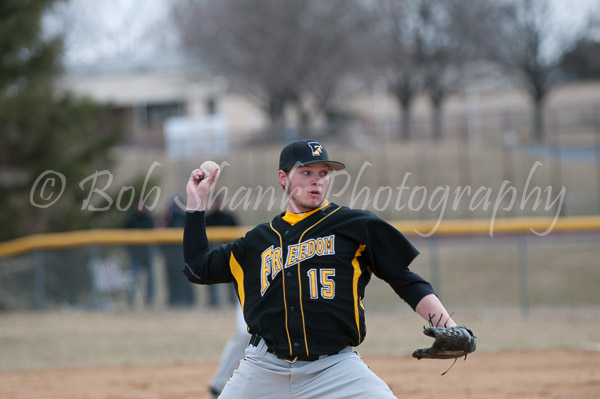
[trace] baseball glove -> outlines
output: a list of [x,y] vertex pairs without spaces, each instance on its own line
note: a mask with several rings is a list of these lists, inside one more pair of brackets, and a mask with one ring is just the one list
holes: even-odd
[[474,352],[476,348],[476,338],[472,331],[465,326],[445,327],[425,327],[423,333],[428,336],[433,337],[435,340],[430,348],[417,349],[412,353],[412,357],[419,359],[425,358],[434,359],[450,359],[465,356],[465,360],[468,354]]

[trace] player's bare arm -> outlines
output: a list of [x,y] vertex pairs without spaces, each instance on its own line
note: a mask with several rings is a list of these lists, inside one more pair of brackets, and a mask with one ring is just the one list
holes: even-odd
[[[418,360],[425,358],[436,359],[456,359],[463,356],[465,357],[476,350],[476,337],[471,329],[465,326],[457,326],[440,301],[435,294],[429,294],[422,298],[416,306],[415,311],[429,322],[429,327],[424,328],[423,333],[428,336],[435,338],[433,344],[427,348],[416,349],[411,355]],[[449,369],[445,371],[442,375],[446,374],[454,364],[453,362]]]
[[457,325],[451,317],[439,299],[435,294],[429,294],[421,299],[421,301],[417,304],[415,311],[426,320],[429,321],[431,317],[434,317],[433,324],[437,326],[442,326],[453,327]]

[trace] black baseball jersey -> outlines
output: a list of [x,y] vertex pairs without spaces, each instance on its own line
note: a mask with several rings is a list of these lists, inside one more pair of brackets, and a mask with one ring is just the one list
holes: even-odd
[[351,209],[330,203],[295,223],[289,223],[282,213],[269,223],[261,224],[233,242],[209,249],[204,222],[204,212],[187,213],[184,235],[185,274],[191,282],[200,284],[235,283],[249,332],[262,335],[270,350],[279,355],[307,357],[336,353],[348,345],[357,346],[364,340],[366,332],[363,299],[366,286],[373,274],[389,283],[396,293],[414,309],[423,297],[434,292],[430,284],[407,268],[418,252],[400,232],[371,212]]

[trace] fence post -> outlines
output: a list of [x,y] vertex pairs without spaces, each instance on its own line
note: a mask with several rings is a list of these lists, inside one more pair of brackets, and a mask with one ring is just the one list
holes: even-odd
[[[558,110],[553,110],[550,112],[551,124],[549,131],[551,132],[552,136],[549,141],[550,141],[550,187],[559,191],[562,186],[562,168],[560,134],[561,131],[560,126],[560,116]],[[557,204],[557,207],[561,205],[561,209],[557,209],[557,213],[561,216],[565,216],[567,211],[566,200],[561,204]]]
[[593,115],[593,124],[595,147],[596,184],[597,200],[597,204],[599,214],[600,212],[600,104],[596,104],[592,111]]
[[[457,134],[457,146],[458,168],[459,185],[464,188],[465,187],[471,187],[471,167],[469,158],[470,156],[470,137],[468,127],[468,116],[465,114],[461,119],[462,123],[459,123]],[[461,216],[463,219],[467,219],[471,218],[473,213],[467,208],[461,207]]]
[[431,236],[428,240],[429,247],[430,273],[430,281],[432,285],[438,294],[440,294],[441,287],[440,286],[439,275],[439,271],[438,250],[437,239],[435,236]]
[[527,258],[527,240],[525,235],[519,235],[518,238],[519,279],[520,293],[520,304],[522,316],[526,318],[529,316],[529,311],[530,307],[529,300],[528,267]]
[[36,250],[33,252],[34,262],[34,309],[39,311],[45,309],[45,277],[44,254],[44,250]]
[[90,273],[92,276],[92,302],[94,306],[99,307],[100,305],[100,295],[98,285],[97,277],[94,275],[96,271],[94,267],[100,259],[100,253],[99,249],[97,245],[91,245],[89,249],[90,249],[89,257],[89,261],[88,265]]
[[159,249],[157,244],[153,243],[147,245],[149,257],[148,273],[147,278],[148,279],[147,288],[148,292],[146,294],[149,301],[148,305],[153,309],[157,309],[157,285],[158,281],[157,270],[157,264],[159,253]]

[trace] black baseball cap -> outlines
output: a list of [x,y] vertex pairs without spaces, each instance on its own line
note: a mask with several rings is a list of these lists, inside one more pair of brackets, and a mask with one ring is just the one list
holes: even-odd
[[345,165],[341,162],[330,160],[328,154],[323,145],[316,140],[312,139],[305,139],[292,142],[286,145],[281,151],[279,163],[279,170],[287,171],[289,169],[295,166],[303,166],[323,162],[329,164],[332,170],[338,171],[344,169]]

